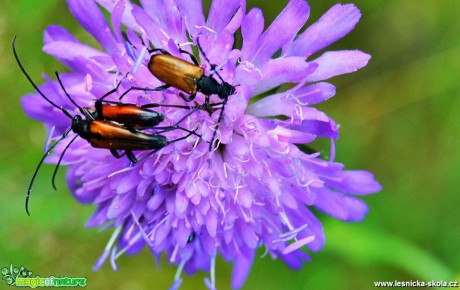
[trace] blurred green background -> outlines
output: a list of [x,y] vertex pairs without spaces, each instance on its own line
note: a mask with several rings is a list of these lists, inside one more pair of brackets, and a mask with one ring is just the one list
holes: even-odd
[[[313,262],[304,266],[301,271],[292,271],[281,262],[257,258],[244,289],[373,289],[373,281],[460,280],[460,193],[460,124],[458,116],[460,112],[460,1],[356,0],[363,16],[354,31],[331,47],[331,49],[360,49],[373,55],[369,65],[356,73],[331,79],[338,89],[336,96],[319,107],[341,124],[341,137],[337,143],[337,161],[346,164],[348,169],[364,169],[373,172],[384,188],[381,193],[364,198],[371,208],[364,223],[346,224],[320,214],[326,230],[327,243],[323,251],[313,254]],[[87,277],[87,289],[153,289],[165,289],[171,285],[176,268],[163,263],[161,271],[156,269],[154,260],[147,250],[134,257],[123,256],[118,260],[119,271],[115,272],[107,265],[97,272],[92,272],[92,266],[103,250],[111,233],[82,227],[94,208],[76,203],[65,187],[63,169],[58,178],[58,192],[53,191],[50,182],[53,166],[44,166],[37,179],[31,205],[32,216],[28,217],[24,210],[24,197],[30,178],[43,151],[45,132],[41,124],[26,118],[19,103],[20,97],[34,90],[21,74],[13,58],[11,46],[12,35],[18,35],[17,47],[22,60],[31,76],[41,84],[43,71],[51,76],[55,70],[64,71],[64,67],[41,50],[43,31],[49,24],[61,24],[85,43],[96,44],[73,18],[62,0],[17,0],[4,2],[0,13],[0,207],[0,266],[22,265],[41,276],[58,276]],[[248,7],[263,7],[267,24],[272,21],[288,1],[248,1]],[[230,289],[231,266],[219,259],[217,265],[217,285],[219,289]],[[337,1],[309,1],[312,8],[309,25]],[[202,289],[204,274],[185,277],[182,289]],[[0,289],[7,286],[0,280]]]

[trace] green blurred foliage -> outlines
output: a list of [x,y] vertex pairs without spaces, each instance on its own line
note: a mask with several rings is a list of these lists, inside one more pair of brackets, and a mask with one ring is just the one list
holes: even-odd
[[[322,215],[328,243],[322,252],[313,254],[313,262],[299,271],[292,271],[280,261],[273,261],[268,257],[256,260],[244,289],[373,289],[373,281],[446,280],[459,279],[460,259],[459,196],[460,180],[458,170],[460,166],[460,123],[456,114],[460,111],[460,29],[458,23],[460,1],[355,0],[363,15],[354,31],[328,49],[359,49],[372,54],[372,59],[367,67],[353,74],[331,79],[337,87],[337,96],[319,107],[341,124],[341,136],[337,144],[336,160],[347,165],[347,169],[363,169],[372,171],[384,187],[381,193],[363,198],[370,204],[370,211],[365,221],[359,224],[346,224]],[[101,254],[111,232],[99,232],[95,229],[85,229],[84,224],[94,208],[76,203],[66,189],[63,173],[58,176],[58,192],[53,191],[50,182],[53,166],[44,166],[38,177],[31,201],[32,217],[27,217],[24,211],[24,197],[31,175],[43,151],[45,132],[41,124],[25,117],[20,104],[20,97],[33,91],[14,61],[11,49],[12,35],[18,35],[17,47],[24,65],[37,82],[42,82],[41,74],[53,75],[54,70],[65,71],[64,67],[41,50],[44,29],[52,23],[64,26],[85,43],[97,45],[70,15],[64,1],[17,0],[4,2],[0,14],[0,138],[0,268],[10,264],[23,265],[36,275],[87,277],[87,289],[152,289],[166,289],[173,280],[175,269],[163,261],[159,271],[147,249],[134,257],[119,258],[119,271],[115,272],[107,265],[97,272],[92,272],[92,265]],[[266,27],[286,5],[286,0],[276,1],[248,1],[248,7],[261,7],[266,17]],[[218,289],[229,289],[231,265],[218,258],[217,269]],[[317,20],[335,1],[311,1],[310,24]],[[184,279],[183,289],[203,288],[203,273]]]

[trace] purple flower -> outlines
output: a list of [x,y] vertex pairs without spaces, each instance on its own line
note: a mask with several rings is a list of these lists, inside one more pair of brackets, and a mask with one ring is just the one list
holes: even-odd
[[[334,76],[353,72],[365,66],[371,56],[357,50],[327,51],[316,57],[310,57],[351,31],[360,18],[360,11],[352,4],[334,6],[315,23],[299,34],[309,15],[309,5],[303,0],[292,0],[265,32],[262,10],[255,8],[247,12],[244,0],[214,0],[206,20],[199,0],[153,1],[141,0],[142,7],[127,1],[99,0],[68,0],[71,12],[80,23],[102,45],[102,51],[81,43],[62,27],[51,26],[46,30],[44,50],[69,67],[72,72],[61,75],[65,88],[80,106],[91,107],[96,99],[122,82],[120,89],[109,98],[114,101],[129,87],[154,88],[163,84],[148,71],[149,48],[162,48],[188,61],[188,56],[180,53],[178,47],[191,52],[198,39],[204,52],[224,80],[236,87],[236,94],[229,96],[212,151],[208,150],[221,110],[197,110],[180,124],[188,130],[197,130],[201,137],[192,136],[168,146],[137,164],[131,164],[127,158],[116,159],[105,149],[92,148],[83,138],[77,138],[63,157],[63,164],[68,165],[67,180],[73,194],[79,202],[96,204],[97,210],[87,222],[87,227],[113,228],[114,233],[101,257],[93,268],[98,269],[109,256],[114,270],[116,260],[122,253],[135,254],[147,245],[156,258],[165,252],[169,263],[179,265],[172,289],[178,288],[182,282],[181,271],[191,274],[199,270],[210,272],[210,278],[204,282],[209,289],[215,289],[214,265],[218,253],[228,262],[234,262],[232,288],[240,288],[244,283],[253,263],[256,248],[263,247],[272,258],[280,258],[293,269],[298,269],[311,258],[302,249],[317,251],[323,247],[325,239],[322,225],[312,212],[314,208],[343,221],[361,221],[369,208],[356,196],[378,192],[381,188],[369,172],[344,170],[343,164],[334,162],[334,142],[338,137],[338,127],[332,119],[312,106],[331,98],[335,93],[335,86],[324,81]],[[49,130],[51,139],[56,140],[70,125],[69,119],[37,94],[24,96],[22,103],[28,116],[43,122]],[[182,105],[203,104],[206,96],[198,94],[193,104],[179,98],[177,89],[171,88],[163,92],[132,91],[122,101],[139,104],[154,103]],[[40,88],[51,100],[67,109],[72,115],[79,114],[78,110],[65,96],[58,83],[47,78]],[[321,159],[319,153],[307,154],[294,145],[312,142],[318,137],[331,139],[330,160]],[[182,108],[161,107],[157,109],[166,116],[162,126],[174,124],[191,110]],[[47,161],[55,164],[73,136],[69,136],[57,146]],[[184,131],[174,130],[165,134],[169,140],[185,136]],[[234,34],[240,28],[243,46],[234,48]],[[207,75],[215,68],[200,55],[202,65]],[[111,23],[107,22],[97,4],[109,11]],[[279,88],[284,83],[294,83],[293,87],[284,91]],[[220,101],[214,94],[210,102],[216,103]],[[265,93],[277,87],[276,94]]]

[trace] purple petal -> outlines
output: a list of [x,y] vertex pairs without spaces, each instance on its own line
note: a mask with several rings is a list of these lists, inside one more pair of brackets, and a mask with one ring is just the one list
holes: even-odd
[[318,191],[318,195],[319,195],[314,204],[315,207],[329,215],[338,219],[345,221],[358,221],[362,220],[365,216],[368,210],[368,206],[361,200],[352,196],[340,193],[324,188]]
[[146,196],[149,197],[150,195],[149,189],[151,188],[152,182],[152,181],[146,178],[143,178],[137,185],[137,191],[136,189],[137,197],[138,199],[142,199]]
[[363,195],[374,193],[380,191],[382,187],[374,178],[373,174],[367,171],[360,171],[346,171],[340,172],[339,177],[338,175],[339,180],[333,179],[327,182],[328,185],[340,191],[348,193]]
[[255,65],[259,66],[269,60],[275,52],[279,50],[284,45],[292,41],[295,37],[308,18],[310,9],[307,3],[303,0],[291,0],[288,4],[263,34],[261,35],[257,44],[258,50],[253,54],[252,61]]
[[126,213],[131,207],[135,200],[135,196],[132,194],[128,193],[126,194],[116,195],[116,196],[111,203],[110,207],[107,213],[107,218],[111,219],[115,218],[121,215]]
[[308,57],[314,53],[328,46],[348,34],[355,26],[359,20],[361,15],[360,11],[352,4],[341,5],[341,4],[337,4],[328,11],[316,22],[305,30],[293,43],[289,48],[286,55],[301,56]]
[[[100,63],[96,61],[96,57],[108,58],[108,55],[89,46],[76,42],[54,41],[44,45],[43,50],[47,53],[53,56],[69,67],[75,70],[90,73],[96,76],[104,76],[106,75],[105,71],[109,69],[113,65],[113,61],[110,66],[104,68]],[[90,67],[97,68],[95,72],[88,69]]]
[[211,29],[219,33],[225,28],[241,4],[239,0],[216,0],[212,2],[207,21],[207,26]]
[[176,196],[176,215],[179,217],[183,216],[187,209],[189,201],[189,199],[181,194],[182,193],[177,193]]
[[[228,54],[232,51],[232,44],[234,40],[234,35],[224,30],[219,36],[219,38],[215,40],[208,40],[203,48],[207,57],[209,58],[212,63],[222,64],[228,58]],[[201,41],[201,36],[200,39]]]
[[338,125],[331,119],[327,120],[329,121],[304,120],[299,124],[285,125],[285,127],[290,129],[308,133],[313,134],[319,137],[330,138],[337,139],[339,135]]
[[[290,216],[292,222],[294,227],[299,227],[304,224],[308,224],[308,227],[303,230],[302,233],[298,234],[299,238],[311,236],[315,236],[315,240],[307,244],[308,249],[316,252],[322,249],[325,243],[325,238],[323,226],[316,216],[306,207],[299,207],[294,210],[286,208],[286,214]],[[295,253],[291,253],[286,256],[292,255]]]
[[246,249],[245,253],[241,252],[236,256],[235,262],[233,268],[232,277],[232,281],[231,285],[233,289],[237,289],[241,288],[244,284],[251,269],[253,262],[255,250],[251,249]]
[[46,28],[46,29],[44,33],[44,42],[45,44],[56,41],[72,42],[76,43],[80,42],[69,32],[64,28],[60,26],[56,25],[51,25]]
[[85,225],[85,227],[89,228],[94,227],[102,226],[107,220],[106,216],[107,214],[108,207],[106,206],[105,206],[97,209],[87,221]]
[[179,222],[179,224],[177,228],[175,229],[174,234],[175,237],[179,246],[183,248],[184,247],[185,247],[189,239],[190,235],[192,232],[191,228],[185,226],[185,222]]
[[121,25],[122,17],[126,7],[126,4],[124,0],[121,0],[116,4],[111,14],[111,19],[114,32],[116,38],[118,42],[123,42],[124,39],[121,30]]
[[163,27],[168,27],[169,35],[177,42],[182,43],[188,41],[185,28],[185,23],[181,16],[179,9],[176,4],[174,0],[165,0],[164,3],[164,20],[165,22]]
[[140,0],[140,2],[142,6],[142,10],[146,10],[144,11],[153,19],[159,19],[161,22],[163,18],[164,5],[163,6],[164,1],[162,0]]
[[363,67],[366,66],[371,56],[358,50],[344,50],[342,51],[330,51],[325,53],[321,56],[313,61],[318,64],[318,68],[310,75],[308,76],[307,80],[310,82],[325,80],[335,76],[349,73],[354,72]]
[[90,0],[67,0],[69,7],[70,11],[85,29],[93,35],[104,48],[107,51],[111,54],[116,51],[116,42],[111,30],[104,16],[94,1]]
[[238,190],[237,203],[246,208],[250,209],[252,204],[253,200],[252,192],[250,191],[246,188],[243,188]]
[[138,182],[135,182],[139,179],[138,177],[139,173],[135,170],[131,170],[130,172],[123,177],[122,178],[118,178],[113,184],[115,190],[116,190],[117,194],[122,194],[130,192],[133,189],[138,185]]
[[[70,123],[68,118],[59,110],[46,103],[37,95],[30,94],[23,97],[20,102],[24,110],[27,117],[44,122],[49,122],[49,115],[51,114],[56,118],[52,121],[56,127],[56,135],[62,133],[66,128],[70,127]],[[48,92],[50,87],[47,83],[41,86],[40,85],[40,90],[47,96],[53,99]]]
[[[214,236],[213,238],[207,231],[205,231],[201,234],[200,239],[205,252],[210,256],[215,256],[217,251],[217,247],[216,243],[217,241]],[[206,265],[207,266],[210,264]]]
[[208,232],[211,237],[215,237],[216,236],[217,226],[217,217],[214,211],[208,211],[206,223],[206,228]]
[[225,28],[225,30],[233,35],[240,28],[246,12],[246,1],[240,0],[240,6],[236,13],[233,16]]
[[[96,0],[96,2],[110,12],[111,12],[111,17],[115,32],[116,34],[119,27],[118,22],[122,22],[126,26],[131,29],[138,31],[139,27],[134,18],[131,12],[133,6],[130,1],[122,0],[117,1],[115,0]],[[114,14],[118,14],[116,16],[117,19],[114,19]],[[122,6],[117,8],[117,5]],[[126,7],[122,10],[121,7]],[[119,42],[122,39],[118,38]],[[117,23],[117,25],[114,24]]]
[[287,99],[286,94],[282,93],[282,94],[273,95],[262,99],[248,106],[246,113],[259,117],[266,117],[283,115],[301,120],[308,119],[312,120],[329,121],[327,115],[315,108],[304,106],[300,106],[299,103],[292,99]]
[[295,209],[298,207],[298,203],[296,199],[289,193],[287,192],[280,195],[280,199],[283,205],[284,205],[289,208],[294,209]]
[[316,139],[316,135],[309,133],[311,132],[305,132],[294,130],[292,130],[282,126],[280,126],[275,129],[269,132],[272,134],[276,135],[279,139],[289,143],[298,144],[310,143]]
[[187,31],[191,34],[192,37],[196,37],[200,29],[199,27],[204,26],[205,24],[204,14],[202,6],[202,0],[177,0],[176,2],[180,12],[185,21],[187,27]]
[[109,186],[104,186],[104,188],[99,192],[98,196],[94,199],[94,203],[98,204],[106,201],[113,198],[116,194]]
[[276,87],[284,83],[295,82],[300,82],[308,76],[308,80],[312,77],[308,75],[315,75],[314,71],[316,70],[318,65],[315,63],[307,63],[302,57],[290,57],[286,58],[279,58],[268,61],[262,69],[263,78],[256,86],[254,96]]
[[237,231],[240,236],[243,240],[246,247],[248,247],[252,249],[256,249],[259,239],[255,233],[254,234],[254,229],[248,224],[240,219],[240,220],[236,222]]
[[312,105],[317,104],[323,102],[327,100],[335,95],[336,89],[334,85],[328,83],[322,82],[323,83],[318,83],[303,87],[294,92],[293,91],[293,95],[297,101],[301,104]]
[[242,53],[242,57],[241,55],[242,60],[247,60],[252,53],[256,49],[257,41],[263,30],[264,26],[264,22],[263,13],[261,9],[257,8],[253,8],[245,17],[242,23],[241,30],[243,40]]
[[147,14],[145,10],[136,5],[133,5],[132,13],[136,21],[141,25],[148,37],[150,41],[156,47],[161,47],[168,42],[168,38],[159,28],[157,23]]
[[303,265],[303,261],[305,261],[310,262],[311,260],[310,256],[304,252],[299,250],[294,252],[293,252],[283,255],[285,254],[280,255],[280,257],[291,269],[295,270],[299,270],[301,269]]

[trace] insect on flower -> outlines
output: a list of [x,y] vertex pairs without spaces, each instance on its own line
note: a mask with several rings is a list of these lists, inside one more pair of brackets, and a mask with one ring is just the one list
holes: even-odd
[[[131,91],[164,91],[171,87],[178,88],[181,92],[177,95],[188,103],[194,100],[198,92],[205,94],[205,101],[202,108],[209,111],[213,107],[221,105],[220,112],[213,135],[210,141],[209,152],[211,150],[218,131],[229,96],[236,93],[236,87],[223,80],[219,73],[216,65],[212,64],[204,52],[197,36],[197,45],[198,49],[204,58],[211,66],[212,73],[207,77],[204,72],[195,56],[191,53],[185,50],[179,48],[180,53],[189,55],[193,63],[188,62],[180,58],[174,56],[169,52],[164,49],[160,49],[156,48],[148,50],[151,55],[148,65],[148,70],[157,78],[166,84],[155,88],[149,88],[131,87],[120,96],[120,100]],[[217,95],[223,102],[210,104],[210,95]],[[221,82],[220,83],[212,77],[215,73]],[[190,96],[185,96],[182,92],[188,93]]]
[[[93,113],[87,108],[80,107],[70,96],[67,92],[57,72],[56,77],[65,95],[79,110],[85,118],[80,115],[76,115],[72,116],[63,106],[59,106],[49,99],[36,85],[26,71],[19,59],[15,46],[16,37],[14,37],[12,44],[13,52],[20,69],[38,93],[51,105],[64,113],[64,115],[71,119],[71,125],[54,144],[50,146],[41,159],[34,173],[29,185],[26,197],[25,209],[28,215],[30,215],[28,204],[33,184],[39,170],[44,160],[57,145],[68,136],[72,130],[76,134],[67,145],[60,157],[53,175],[52,182],[54,188],[56,188],[54,180],[62,158],[69,147],[75,141],[78,136],[88,141],[92,147],[109,149],[114,157],[120,158],[125,154],[131,162],[136,163],[145,159],[154,154],[159,150],[170,144],[183,140],[196,133],[187,129],[181,127],[178,125],[195,111],[193,109],[174,125],[166,127],[155,127],[156,133],[152,134],[147,133],[132,128],[137,127],[154,126],[163,121],[163,115],[132,104],[103,104],[101,99],[97,100],[95,105],[96,109]],[[164,136],[158,134],[177,129],[185,130],[188,134],[184,136],[170,141]],[[132,150],[152,150],[140,159],[133,154]],[[123,150],[124,154],[119,154],[117,150]]]
[[211,66],[213,72],[217,75],[221,82],[220,84],[211,76],[205,75],[196,58],[194,55],[184,50],[179,50],[183,53],[186,53],[190,55],[193,64],[173,56],[168,52],[162,49],[153,49],[149,51],[150,53],[157,52],[161,52],[161,54],[155,54],[151,56],[148,66],[151,73],[160,80],[167,84],[160,88],[166,89],[172,86],[191,95],[187,97],[180,91],[179,96],[187,102],[193,101],[195,99],[197,92],[202,92],[206,97],[204,107],[209,110],[210,104],[210,95],[217,95],[223,102],[213,105],[222,105],[220,114],[216,124],[217,124],[210,142],[209,151],[211,151],[224,111],[229,96],[235,94],[235,87],[224,81],[216,69],[216,65],[212,65],[201,47],[198,36],[197,45],[199,50],[203,56]]
[[[120,96],[118,102],[104,100],[109,96],[117,91],[124,80],[120,80],[115,88],[111,90],[98,99],[96,101],[93,110],[91,111],[86,108],[82,109],[86,111],[85,115],[90,114],[94,120],[105,120],[114,121],[122,124],[128,127],[132,127],[138,129],[142,129],[157,127],[155,129],[167,129],[156,126],[164,120],[164,115],[158,112],[150,110],[149,108],[157,108],[161,107],[168,108],[173,108],[190,109],[195,111],[203,108],[205,106],[196,106],[192,107],[188,106],[152,103],[139,106],[135,104],[129,104],[120,102],[124,96],[132,90],[142,90],[155,91],[158,89],[143,89],[131,87]],[[176,128],[186,131],[190,131],[177,125]]]
[[[252,7],[248,12],[245,0],[213,1],[207,15],[200,0],[140,1],[118,0],[67,0],[70,10],[78,21],[100,44],[100,48],[94,48],[81,42],[63,27],[52,25],[45,32],[44,50],[72,69],[63,79],[74,100],[94,104],[91,96],[99,96],[115,87],[114,82],[120,75],[129,76],[128,82],[123,82],[112,98],[125,91],[122,102],[152,110],[156,104],[178,106],[157,110],[163,113],[163,124],[178,124],[188,109],[192,112],[180,125],[192,132],[196,128],[201,138],[192,137],[167,147],[139,163],[129,165],[124,159],[86,158],[90,155],[104,154],[77,138],[70,153],[63,157],[63,164],[68,164],[67,181],[73,195],[81,204],[93,204],[96,208],[86,225],[111,230],[113,234],[93,268],[98,270],[108,259],[112,268],[117,269],[116,260],[124,254],[136,254],[146,247],[158,259],[165,257],[169,263],[178,267],[171,289],[178,289],[182,280],[182,273],[209,272],[204,284],[210,289],[216,289],[216,260],[220,257],[234,265],[231,286],[237,289],[243,287],[259,249],[264,248],[267,257],[282,259],[292,269],[299,269],[311,258],[308,251],[317,252],[324,246],[327,232],[316,215],[317,210],[345,222],[362,221],[369,210],[362,197],[379,191],[381,187],[372,174],[361,170],[346,170],[342,164],[335,161],[334,141],[340,136],[336,121],[314,106],[333,97],[337,89],[328,80],[339,75],[355,72],[367,65],[371,55],[355,49],[327,51],[326,47],[348,34],[359,21],[361,14],[354,4],[336,4],[317,21],[305,27],[311,9],[305,0],[291,0],[271,24],[265,25],[262,9]],[[62,133],[67,127],[67,118],[49,114],[50,104],[37,93],[23,98],[22,103],[28,116],[44,122],[48,129],[55,127]],[[70,103],[56,82],[48,80],[39,87],[57,104]],[[309,152],[303,149],[319,138],[331,141],[330,158],[323,158],[319,152]],[[121,115],[116,103],[104,102],[100,104],[109,106],[97,118],[112,118],[110,110]],[[49,161],[56,163],[63,150],[64,144],[56,147]],[[94,87],[89,91],[80,81],[88,75],[92,76]],[[179,129],[164,133],[173,140],[187,134]],[[139,125],[142,121],[129,117],[126,122],[133,121]],[[218,142],[217,150],[208,150]],[[142,107],[146,102],[153,107]]]

